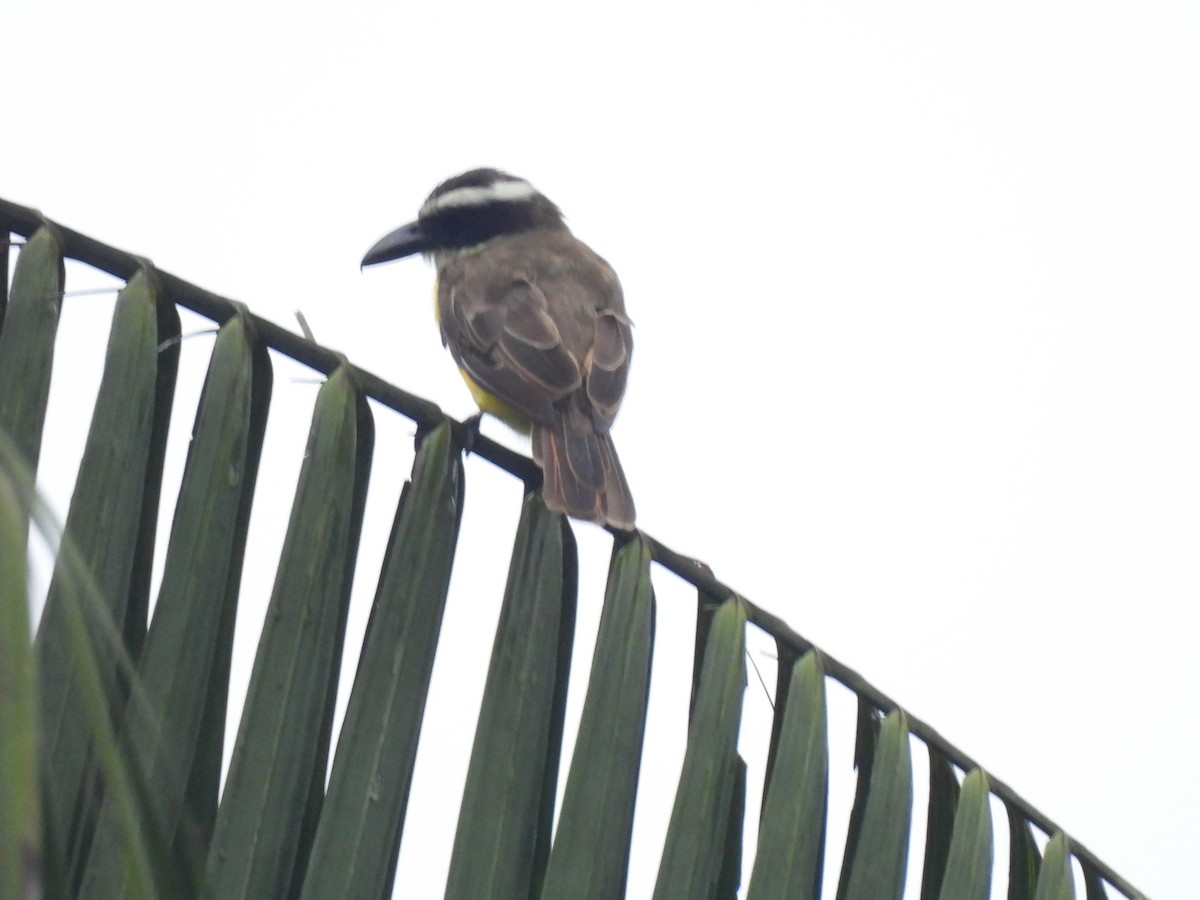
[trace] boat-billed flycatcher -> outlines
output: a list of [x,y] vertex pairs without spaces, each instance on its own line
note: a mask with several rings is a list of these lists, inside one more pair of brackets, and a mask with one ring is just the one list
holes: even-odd
[[544,470],[544,502],[552,510],[628,531],[635,523],[634,503],[609,433],[624,393],[632,351],[632,335],[618,278],[610,266],[569,231],[558,208],[526,181],[494,169],[476,169],[446,180],[431,192],[414,221],[383,237],[362,260],[364,267],[421,252],[434,261],[437,272],[436,305],[441,334],[480,408],[531,436],[533,457]]

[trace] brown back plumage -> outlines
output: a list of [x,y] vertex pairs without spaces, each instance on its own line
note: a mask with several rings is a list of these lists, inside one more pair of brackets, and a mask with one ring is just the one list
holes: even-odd
[[494,238],[477,249],[439,261],[438,307],[443,339],[458,363],[477,384],[530,420],[533,454],[543,469],[546,506],[572,516],[630,530],[636,520],[633,500],[609,434],[625,390],[632,351],[632,334],[618,278],[610,266],[562,226],[541,228]]

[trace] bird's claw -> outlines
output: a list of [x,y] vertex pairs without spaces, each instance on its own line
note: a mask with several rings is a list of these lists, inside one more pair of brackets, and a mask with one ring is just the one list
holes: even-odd
[[475,444],[481,433],[481,425],[483,414],[481,411],[465,419],[461,424],[461,444],[465,453],[469,454],[473,451]]

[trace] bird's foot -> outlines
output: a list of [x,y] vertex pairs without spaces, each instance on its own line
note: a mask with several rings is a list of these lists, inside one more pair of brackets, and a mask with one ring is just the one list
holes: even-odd
[[481,433],[481,424],[483,415],[482,411],[471,416],[463,421],[460,435],[462,448],[467,454],[471,453],[477,440]]

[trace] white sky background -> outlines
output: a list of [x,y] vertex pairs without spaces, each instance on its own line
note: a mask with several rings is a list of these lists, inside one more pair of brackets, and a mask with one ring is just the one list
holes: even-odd
[[[447,3],[328,6],[213,4],[192,17],[160,5],[35,3],[4,11],[0,194],[291,326],[302,308],[319,341],[462,418],[473,410],[431,321],[431,268],[415,259],[359,274],[360,256],[381,234],[408,220],[439,179],[482,164],[525,175],[564,209],[576,233],[616,266],[637,328],[632,382],[615,434],[646,532],[712,565],[717,575],[865,676],[994,772],[1143,890],[1163,899],[1192,891],[1200,790],[1185,760],[1200,758],[1198,590],[1200,579],[1200,8],[1191,3],[1009,3],[985,13],[954,3],[740,4],[736,13],[677,6]],[[488,652],[520,491],[477,460],[470,462],[462,560],[495,550],[457,575],[441,655]],[[647,788],[664,790],[659,819],[640,824],[630,896],[649,895],[678,762],[687,685],[665,676],[690,658],[691,599],[659,577],[659,643]],[[437,718],[442,750],[426,750],[413,800],[428,823],[402,849],[401,874],[419,896],[439,894],[462,780],[441,783],[433,760],[466,762],[475,700]],[[315,390],[298,367],[277,364],[271,425],[260,487],[286,509]],[[361,628],[396,495],[410,464],[407,423],[377,411],[380,451],[351,628]],[[44,455],[40,478],[62,512],[71,492],[70,425],[88,412],[81,406],[52,420],[64,449]],[[273,572],[248,571],[234,678],[246,676]],[[107,297],[68,299],[63,328],[107,328]],[[602,579],[609,545],[599,529],[578,526],[585,578]],[[577,674],[585,675],[600,597],[593,587],[582,594]],[[430,709],[479,686],[443,684]],[[195,338],[183,352],[202,366],[212,339]],[[255,519],[257,551],[275,543],[259,509]],[[175,426],[178,458],[194,411],[188,407]],[[746,714],[766,717],[763,692],[750,690]],[[760,640],[754,658],[773,677]]]

